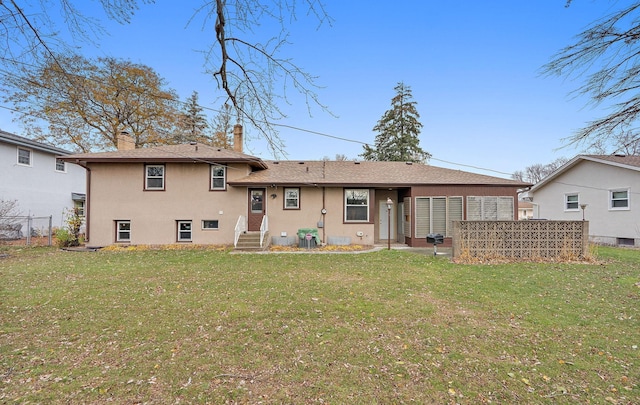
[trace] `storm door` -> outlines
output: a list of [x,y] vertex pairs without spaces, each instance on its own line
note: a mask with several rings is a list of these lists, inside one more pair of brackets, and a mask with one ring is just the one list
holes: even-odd
[[262,220],[266,212],[265,200],[264,197],[265,193],[265,189],[249,189],[249,208],[247,225],[248,231],[259,231],[261,226]]

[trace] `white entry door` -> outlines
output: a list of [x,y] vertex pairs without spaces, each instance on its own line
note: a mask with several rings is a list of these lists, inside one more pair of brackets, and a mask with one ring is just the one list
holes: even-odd
[[386,200],[380,200],[378,204],[379,208],[379,240],[389,240],[389,230],[390,232],[390,239],[395,241],[395,203],[391,207],[390,217],[391,223],[389,223],[389,214],[387,206]]

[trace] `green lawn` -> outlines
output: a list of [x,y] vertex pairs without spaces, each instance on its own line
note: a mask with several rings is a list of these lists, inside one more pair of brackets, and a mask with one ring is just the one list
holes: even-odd
[[516,403],[623,404],[640,403],[640,251],[599,247],[600,264],[540,264],[458,265],[443,257],[394,250],[357,254],[298,254],[236,255],[214,250],[65,252],[49,248],[4,248],[0,266],[0,403],[150,403],[154,404],[195,403],[387,404],[392,403]]

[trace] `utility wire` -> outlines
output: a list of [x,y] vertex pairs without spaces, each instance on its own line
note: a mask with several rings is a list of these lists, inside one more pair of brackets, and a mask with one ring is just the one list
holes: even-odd
[[[364,146],[375,147],[372,144],[354,139],[325,133],[313,130],[303,128],[291,125],[257,120],[255,122],[272,126],[290,129],[296,131],[352,143],[360,144]],[[430,160],[436,161],[452,165],[490,172],[508,176],[513,174],[505,172],[473,165],[464,164],[436,158],[431,155]],[[79,77],[107,87],[112,85],[104,82],[92,77],[87,77],[83,76],[63,70],[64,75]],[[149,96],[166,100],[185,106],[190,105],[188,102],[177,99],[168,98],[164,95],[162,96],[149,92]],[[222,110],[204,106],[198,104],[197,106],[203,110],[209,111],[220,114],[224,113]],[[12,72],[0,69],[5,75],[10,75],[21,80],[21,77]],[[5,106],[0,106],[1,108],[22,114],[31,115]],[[132,87],[128,87],[129,91],[141,93],[145,91]],[[17,62],[25,66],[31,68],[37,68],[37,66],[23,62]],[[7,60],[4,58],[0,57],[0,60]],[[58,67],[61,64],[57,63]],[[48,90],[52,90],[46,87]]]

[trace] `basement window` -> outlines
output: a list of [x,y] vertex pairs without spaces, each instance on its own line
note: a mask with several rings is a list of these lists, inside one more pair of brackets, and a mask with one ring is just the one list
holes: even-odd
[[632,238],[617,238],[617,245],[622,246],[628,246],[632,247],[635,246],[635,240]]
[[202,223],[202,229],[205,230],[215,230],[219,229],[219,221],[217,220],[203,220]]
[[177,221],[177,242],[188,242],[192,241],[192,221]]
[[120,220],[116,222],[116,242],[131,242],[131,222],[128,220]]

